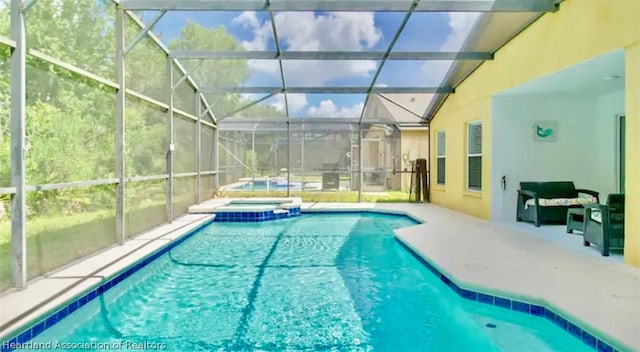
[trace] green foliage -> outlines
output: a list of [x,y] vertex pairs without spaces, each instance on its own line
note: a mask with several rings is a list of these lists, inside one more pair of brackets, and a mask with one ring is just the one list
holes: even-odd
[[[28,55],[26,85],[26,184],[35,185],[110,178],[115,177],[115,91],[110,87]],[[32,254],[45,248],[47,259],[33,255],[28,256],[30,275],[49,270],[113,242],[115,186],[109,185],[91,187],[27,192],[29,246]],[[115,6],[111,0],[40,0],[26,13],[27,47],[110,80],[114,80],[115,27],[114,22]],[[125,112],[125,172],[127,177],[166,174],[167,130],[167,112],[128,94]],[[167,104],[168,81],[167,55],[148,37],[140,41],[126,57],[125,87]],[[126,184],[127,231],[139,232],[164,220],[165,180]],[[10,187],[10,48],[0,44],[0,187]],[[242,45],[222,28],[206,28],[189,21],[179,36],[169,46],[175,49],[215,50],[243,50]],[[208,60],[200,65],[194,74],[196,82],[202,86],[238,86],[250,77],[251,71],[246,60]],[[175,118],[176,172],[195,171],[195,124]],[[222,94],[208,97],[218,117],[248,104],[252,100],[236,94]],[[0,249],[8,251],[10,196],[0,195]],[[176,212],[185,211],[187,205],[194,201],[195,185],[186,179],[176,183]],[[175,104],[181,111],[196,112],[195,92],[186,82],[176,91]],[[261,104],[241,112],[237,116],[283,116],[283,112],[267,104]],[[10,38],[9,0],[0,0],[0,36]],[[129,44],[141,29],[125,15],[125,41]],[[203,151],[204,168],[213,169],[210,151]],[[4,286],[2,280],[8,261],[0,261],[0,289]],[[174,81],[181,79],[181,72],[175,71]],[[185,61],[184,65],[187,69],[196,62]],[[155,220],[140,221],[145,215]],[[211,149],[210,139],[202,142]]]
[[[26,138],[28,149],[26,153],[27,184],[45,184],[115,177],[115,92],[110,88],[29,56],[27,68],[27,125]],[[27,40],[29,47],[112,80],[114,74],[114,5],[108,0],[87,1],[83,0],[40,0],[27,14]],[[166,174],[166,112],[129,96],[126,109],[125,147],[126,173],[129,176]],[[137,44],[127,57],[126,84],[128,88],[166,102],[167,82],[166,55],[148,37]],[[68,214],[92,210],[97,202],[103,202],[104,192],[87,193],[83,190],[67,189],[65,190],[29,192],[27,200],[30,216]],[[9,49],[0,45],[0,187],[10,186]],[[241,44],[221,27],[208,29],[189,21],[178,38],[171,43],[171,47],[183,49],[242,50]],[[202,64],[194,74],[199,84],[209,86],[223,85],[228,86],[238,85],[252,74],[245,60],[211,60]],[[176,120],[176,172],[195,171],[195,124]],[[211,102],[220,105],[221,110],[235,110],[245,102],[237,96],[228,94],[221,100]],[[9,36],[9,1],[1,0],[4,4],[0,9],[0,35]],[[125,36],[130,43],[141,28],[125,16]],[[127,195],[134,199],[143,200],[159,190],[131,188],[128,192],[144,193]],[[195,108],[195,92],[189,93],[188,85],[184,83],[180,95]],[[180,72],[175,72],[176,80],[180,78]]]
[[257,153],[256,152],[249,149],[245,151],[245,163],[248,167],[252,169],[250,172],[255,172],[258,170],[256,170],[258,166],[256,162]]
[[[290,197],[301,197],[304,202],[339,202],[350,203],[358,201],[358,191],[352,191],[327,192],[315,191],[307,191],[303,192],[297,191],[290,192]],[[383,203],[407,203],[409,200],[409,193],[400,191],[391,191],[380,193],[372,193],[362,192],[362,202]],[[261,191],[254,192],[246,191],[226,191],[217,193],[220,197],[242,198],[265,197],[277,197],[275,198],[287,197],[287,191],[273,191],[269,192]]]
[[[180,37],[169,44],[170,49],[181,50],[241,51],[243,50],[241,44],[233,37],[229,35],[224,27],[206,28],[192,21],[187,21],[181,32]],[[228,59],[221,59],[217,60],[206,60],[200,63],[193,73],[194,80],[202,87],[230,87],[237,86],[250,77],[251,72],[246,60]],[[226,93],[228,94],[208,94],[207,98],[210,105],[214,107],[215,114],[219,117],[224,117],[228,114],[252,102],[251,99],[244,98],[237,94]],[[243,117],[283,117],[284,113],[269,105],[260,104],[233,115]],[[196,64],[197,60],[183,60],[183,64],[189,69]]]
[[[8,187],[10,184],[10,118],[9,114],[10,108],[9,79],[8,66],[8,58],[10,54],[10,49],[0,45],[0,187]],[[0,26],[2,22],[2,16],[0,16]]]
[[[206,28],[188,20],[181,32],[180,38],[171,42],[169,46],[173,50],[200,50],[223,51],[238,51],[243,50],[241,45],[236,39],[229,35],[224,27],[210,28]],[[214,86],[235,86],[250,77],[250,71],[248,66],[246,60],[208,60],[201,63],[193,74],[194,78],[199,85],[211,87]],[[195,64],[195,62],[184,61],[186,66],[190,66]]]
[[128,176],[133,176],[154,175],[166,173],[166,161],[165,157],[167,140],[166,113],[151,105],[132,99],[127,105],[125,126],[126,124],[125,135],[125,161],[126,165],[125,169]]

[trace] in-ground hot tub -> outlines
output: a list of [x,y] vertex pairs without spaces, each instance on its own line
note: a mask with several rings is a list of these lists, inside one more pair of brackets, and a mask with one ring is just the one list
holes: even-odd
[[257,222],[289,218],[301,215],[300,205],[301,207],[301,198],[249,198],[245,199],[234,199],[218,200],[214,203],[206,203],[189,208],[191,213],[212,213],[216,215],[214,221],[219,222]]

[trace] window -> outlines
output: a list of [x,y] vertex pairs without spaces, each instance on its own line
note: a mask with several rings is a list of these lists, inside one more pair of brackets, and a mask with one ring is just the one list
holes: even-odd
[[467,139],[468,139],[467,160],[467,189],[477,191],[481,190],[482,176],[482,123],[478,121],[476,122],[472,122],[468,124]]
[[436,159],[437,165],[436,163],[437,178],[436,183],[439,185],[445,185],[445,145],[446,137],[444,131],[437,131],[437,142]]

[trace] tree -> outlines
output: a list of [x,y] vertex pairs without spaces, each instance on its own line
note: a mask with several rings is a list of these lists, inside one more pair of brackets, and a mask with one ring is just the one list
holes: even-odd
[[[109,87],[29,56],[27,64],[27,183],[31,185],[115,177],[115,91]],[[114,22],[114,5],[109,1],[63,0],[40,0],[29,11],[26,18],[27,42],[29,47],[109,79],[115,76],[114,55],[115,47]],[[161,174],[166,173],[166,112],[128,95],[126,114],[126,176]],[[167,77],[166,55],[150,39],[145,38],[126,56],[126,87],[163,102],[167,100]],[[113,199],[114,192],[91,192],[84,189],[68,189],[63,191],[41,191],[29,193],[28,206],[32,215],[72,211],[86,211],[100,206],[109,207],[114,203],[103,198],[107,193]],[[189,21],[177,39],[169,43],[172,49],[225,50],[243,50],[239,42],[222,27],[206,28]],[[0,45],[0,188],[10,184],[9,80],[9,48]],[[246,60],[208,60],[200,65],[193,75],[200,86],[238,86],[252,75]],[[193,169],[194,161],[190,155],[195,145],[192,124],[176,128],[176,143],[181,147],[176,165],[179,170]],[[225,114],[251,102],[237,94],[221,94],[209,100],[217,113]],[[281,116],[282,112],[269,105],[258,105],[237,114],[241,116]],[[5,5],[0,7],[0,36],[9,37],[9,0],[0,0]],[[184,83],[176,100],[183,106],[195,108],[195,93]],[[141,29],[125,16],[126,43],[130,43]],[[187,61],[184,66],[195,64]]]
[[[170,42],[169,46],[172,50],[229,51],[240,51],[244,50],[240,43],[221,26],[216,28],[206,28],[192,21],[187,21],[181,32],[180,37]],[[252,76],[247,60],[231,59],[217,59],[215,60],[206,60],[200,63],[193,74],[194,79],[200,87],[237,87]],[[222,94],[207,94],[207,99],[218,117],[222,117],[250,103],[251,99],[243,98],[240,94],[228,93]],[[263,117],[284,116],[282,112],[269,105],[256,105],[236,115],[239,116]],[[198,60],[183,60],[183,64],[189,69],[194,66]]]

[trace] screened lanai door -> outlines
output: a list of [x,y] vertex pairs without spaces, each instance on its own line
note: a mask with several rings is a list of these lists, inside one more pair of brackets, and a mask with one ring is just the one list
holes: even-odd
[[362,166],[363,178],[363,191],[385,191],[385,167],[384,163],[385,159],[385,155],[384,140],[376,138],[374,139],[362,139],[363,153],[363,162]]

